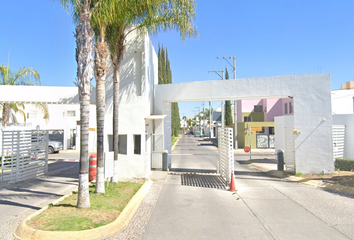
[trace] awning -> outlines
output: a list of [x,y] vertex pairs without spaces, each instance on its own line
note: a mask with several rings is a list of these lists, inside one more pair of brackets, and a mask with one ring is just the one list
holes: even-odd
[[145,117],[145,120],[153,120],[160,119],[160,120],[165,118],[167,115],[151,115],[147,117]]

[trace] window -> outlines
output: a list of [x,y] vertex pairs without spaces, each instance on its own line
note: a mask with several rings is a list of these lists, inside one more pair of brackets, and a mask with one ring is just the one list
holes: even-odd
[[245,116],[244,118],[244,122],[251,122],[252,121],[252,117],[248,116]]
[[274,127],[269,127],[269,133],[270,135],[274,135],[275,134],[274,129]]
[[289,102],[289,113],[290,115],[293,111],[292,106],[292,102]]
[[68,117],[72,117],[76,116],[76,114],[75,110],[71,111],[68,111],[67,114]]
[[261,105],[254,105],[254,112],[263,112],[263,106]]
[[140,156],[141,152],[141,135],[134,135],[134,154],[139,154]]
[[127,152],[127,135],[119,135],[118,138],[118,153],[121,154],[125,154],[126,156]]
[[286,102],[284,105],[284,110],[285,114],[288,114],[288,105]]

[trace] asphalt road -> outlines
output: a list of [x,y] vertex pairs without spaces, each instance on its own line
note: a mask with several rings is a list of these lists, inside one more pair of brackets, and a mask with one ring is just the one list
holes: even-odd
[[77,189],[78,183],[78,178],[79,162],[55,162],[48,165],[48,177],[40,177],[8,185],[0,185],[0,239],[14,239],[12,235],[16,228],[25,217],[54,201],[60,198],[60,197]]
[[200,139],[185,134],[180,140],[173,152],[172,169],[175,173],[167,176],[160,195],[144,234],[141,239],[245,239],[354,239],[354,197],[327,192],[319,188],[293,182],[287,182],[281,179],[270,177],[246,164],[241,164],[245,155],[235,156],[240,160],[235,161],[235,184],[238,191],[234,194],[218,187],[218,180],[216,175],[204,174],[182,174],[186,172],[216,172],[217,148]]

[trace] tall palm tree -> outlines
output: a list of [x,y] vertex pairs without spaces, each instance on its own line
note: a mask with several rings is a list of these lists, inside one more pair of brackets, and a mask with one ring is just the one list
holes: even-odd
[[75,34],[76,42],[77,45],[76,50],[77,74],[78,86],[80,105],[80,159],[79,182],[77,208],[90,208],[89,187],[88,179],[89,171],[88,146],[89,141],[89,117],[91,89],[91,83],[93,76],[93,67],[94,63],[93,59],[94,45],[94,32],[90,21],[92,14],[98,7],[102,0],[59,0],[65,9],[72,9],[74,22],[77,23]]
[[[1,64],[0,69],[0,85],[28,85],[26,86],[39,85],[40,83],[40,75],[35,69],[23,67],[17,71],[13,71],[7,67]],[[10,119],[15,123],[17,122],[16,114],[19,114],[23,116],[24,122],[26,121],[25,111],[25,105],[21,103],[3,103],[0,105],[0,109],[2,109],[2,126],[7,126]],[[48,108],[46,104],[35,104],[36,108],[44,114],[44,118],[47,122],[49,119],[49,115]],[[31,80],[34,79],[34,82]]]
[[97,169],[96,186],[95,193],[105,193],[104,178],[104,128],[105,106],[105,81],[107,73],[109,69],[107,62],[109,54],[109,49],[106,40],[106,27],[110,22],[110,7],[111,5],[109,1],[103,1],[100,7],[93,14],[91,18],[91,22],[95,32],[96,37],[95,50],[94,71],[96,83],[96,113],[97,135]]
[[147,31],[154,34],[161,30],[165,31],[173,29],[179,32],[182,40],[187,36],[192,37],[197,34],[196,27],[193,23],[195,16],[196,5],[194,0],[150,0],[128,1],[112,0],[113,14],[112,23],[107,26],[107,40],[110,50],[111,59],[113,67],[113,133],[114,155],[114,175],[111,181],[118,182],[118,135],[119,93],[120,71],[120,67],[123,57],[125,46],[125,40],[130,33],[136,30],[140,30],[141,35]]

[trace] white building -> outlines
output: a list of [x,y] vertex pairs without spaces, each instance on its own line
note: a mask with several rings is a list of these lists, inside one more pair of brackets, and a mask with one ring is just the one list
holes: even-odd
[[[148,34],[138,36],[134,31],[127,40],[127,45],[120,71],[119,140],[119,149],[118,166],[120,179],[139,177],[146,177],[153,168],[162,168],[162,150],[167,149],[171,154],[171,102],[210,101],[254,99],[273,98],[286,98],[290,96],[294,99],[294,107],[293,130],[302,133],[295,136],[291,133],[294,143],[287,151],[293,154],[297,172],[306,173],[333,172],[332,145],[332,127],[330,74],[316,74],[270,77],[250,79],[239,79],[235,81],[208,81],[158,85],[157,76],[157,56]],[[34,86],[0,86],[0,102],[6,102],[29,103],[33,102],[57,104],[65,104],[55,106],[56,115],[52,117],[52,121],[58,120],[58,123],[40,124],[42,129],[59,128],[61,123],[65,125],[64,131],[69,133],[76,127],[78,137],[78,105],[72,108],[69,104],[79,104],[77,88],[46,87]],[[106,106],[104,150],[106,154],[111,155],[113,149],[112,132],[112,101],[113,97],[112,86],[112,71],[108,73],[106,84]],[[96,132],[94,106],[92,104],[90,128]],[[203,89],[203,91],[196,92],[192,89]],[[72,114],[75,110],[75,116],[67,116]],[[66,136],[65,142],[71,137]],[[92,93],[92,97],[96,94]]]

